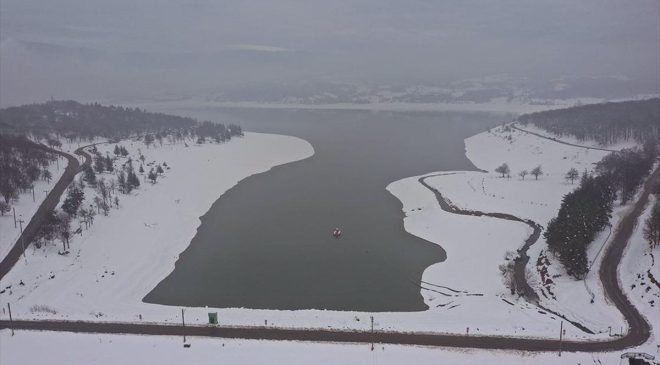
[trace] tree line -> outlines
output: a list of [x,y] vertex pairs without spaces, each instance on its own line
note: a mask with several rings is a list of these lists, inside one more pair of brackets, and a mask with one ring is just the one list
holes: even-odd
[[[93,224],[96,216],[102,214],[107,216],[113,207],[118,209],[120,201],[119,194],[129,194],[140,185],[140,180],[135,171],[133,161],[129,156],[121,166],[114,167],[117,157],[103,156],[94,146],[91,151],[93,155],[93,163],[83,165],[81,176],[75,181],[70,184],[60,210],[54,210],[50,211],[35,237],[35,244],[39,249],[43,242],[51,242],[56,239],[60,239],[63,247],[63,254],[67,251],[70,237],[74,233],[80,233],[83,225],[86,229]],[[71,224],[74,219],[78,220],[82,227],[72,233]],[[85,207],[85,195],[86,190],[95,194],[87,200],[91,203]],[[122,156],[122,151],[126,151],[124,147],[116,146],[115,150]]]
[[[50,180],[52,175],[46,166],[57,157],[46,151],[39,143],[55,148],[62,147],[62,137],[70,142],[91,139],[95,137],[104,137],[115,140],[129,136],[134,136],[148,147],[156,143],[162,145],[165,140],[171,143],[191,141],[198,144],[210,142],[221,143],[228,141],[233,137],[243,136],[242,128],[234,124],[226,125],[209,121],[199,122],[195,119],[164,114],[147,112],[137,108],[126,108],[119,106],[103,106],[99,104],[81,104],[74,101],[52,101],[47,103],[25,105],[0,109],[0,193],[4,199],[0,200],[0,214],[4,214],[11,209],[11,202],[17,200],[20,192],[24,192],[32,188],[34,182],[39,178]],[[92,179],[91,174],[95,172],[113,171],[112,158],[108,155],[104,156],[94,155],[93,166],[85,167],[83,173],[86,179]],[[122,171],[118,179],[126,182],[122,188],[129,192],[140,183],[133,173]],[[117,145],[113,152],[117,156],[127,156],[128,152],[125,147]],[[149,176],[154,183],[160,173],[157,167]]]
[[0,214],[3,215],[11,209],[11,202],[18,200],[19,193],[28,191],[34,188],[34,183],[39,179],[50,181],[52,175],[47,167],[58,157],[42,147],[29,140],[23,136],[12,136],[0,134],[0,193],[3,199],[0,202]]
[[[618,198],[622,204],[627,203],[634,195],[651,169],[657,155],[657,145],[652,141],[648,141],[642,149],[629,149],[607,155],[597,164],[594,176],[585,171],[582,177],[579,186],[573,191],[564,196],[558,215],[549,222],[544,235],[550,251],[556,255],[568,274],[577,279],[583,279],[589,270],[589,265],[586,251],[588,246],[602,230],[609,225],[614,202]],[[570,177],[574,176],[575,171],[569,171]]]
[[655,202],[651,210],[651,214],[647,219],[644,224],[643,233],[644,237],[648,242],[651,248],[654,248],[660,246],[660,181],[656,181],[653,193],[655,198]]
[[660,139],[660,97],[646,100],[630,101],[579,106],[565,109],[546,111],[522,115],[516,121],[524,125],[530,123],[559,136],[571,135],[576,137],[580,140],[594,140],[603,145],[613,144],[622,141],[635,141],[641,144],[650,139]]
[[227,126],[209,121],[200,122],[192,118],[144,111],[139,108],[130,108],[119,106],[104,106],[97,103],[83,104],[73,101],[51,101],[46,103],[32,104],[0,109],[0,133],[7,134],[29,136],[40,141],[59,143],[57,139],[65,138],[70,141],[83,140],[88,140],[95,137],[103,137],[113,139],[125,138],[134,135],[145,135],[152,142],[168,135],[195,135],[205,139],[209,138],[218,142],[229,140],[231,137],[244,135],[240,127],[232,124]]

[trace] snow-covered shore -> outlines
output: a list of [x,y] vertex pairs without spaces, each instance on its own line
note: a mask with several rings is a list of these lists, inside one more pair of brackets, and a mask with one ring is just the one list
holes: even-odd
[[[0,286],[7,289],[0,297],[1,303],[12,302],[17,317],[36,317],[50,315],[74,318],[93,318],[114,313],[124,313],[114,319],[132,320],[142,313],[149,317],[141,302],[144,295],[173,270],[178,254],[186,248],[193,236],[202,216],[220,195],[246,177],[258,173],[264,172],[275,166],[306,158],[314,153],[312,146],[305,141],[294,137],[254,133],[246,133],[245,138],[236,138],[227,143],[185,146],[181,144],[147,148],[142,142],[121,142],[134,155],[139,148],[146,157],[146,163],[151,161],[166,162],[170,168],[154,185],[144,181],[141,188],[128,195],[119,194],[121,210],[112,209],[107,217],[98,215],[93,226],[71,240],[71,254],[63,256],[57,254],[58,246],[48,246],[39,250],[32,246],[27,250],[28,265],[17,265],[2,280]],[[102,155],[112,153],[113,143],[97,146]],[[86,190],[89,204],[93,190]]]
[[[12,294],[0,296],[2,307],[10,300],[16,318],[33,319],[53,318],[107,321],[179,323],[180,308],[142,303],[141,298],[172,270],[179,253],[189,244],[201,217],[219,195],[248,175],[266,170],[275,165],[304,158],[314,153],[310,145],[296,138],[249,133],[247,137],[221,145],[145,147],[142,143],[124,144],[133,154],[139,147],[149,161],[166,162],[172,167],[156,185],[146,183],[137,194],[121,199],[121,210],[112,210],[109,217],[99,216],[91,229],[72,242],[72,255],[66,256],[30,251],[32,266],[28,271],[17,266],[0,284],[3,288],[12,284]],[[507,252],[515,251],[530,233],[527,225],[484,217],[458,216],[441,211],[432,193],[417,181],[418,177],[410,177],[390,184],[387,189],[401,200],[406,217],[404,224],[407,231],[443,246],[449,255],[447,261],[428,268],[424,274],[422,294],[430,309],[422,312],[374,314],[376,329],[383,330],[481,334],[552,338],[556,337],[561,319],[507,294],[499,269]],[[503,179],[493,174],[470,171],[427,179],[457,205],[472,209],[509,212],[545,224],[559,207],[561,196],[573,188],[562,176],[569,167],[588,168],[606,153],[563,145],[516,131],[493,131],[479,134],[466,140],[467,156],[479,167],[490,170],[506,160],[515,171],[542,165],[545,173],[538,181],[528,178],[524,181]],[[207,312],[218,312],[222,325],[263,326],[290,327],[352,329],[368,330],[370,313],[315,310],[287,311],[241,309],[187,308],[186,321],[192,324],[205,324]],[[589,335],[565,323],[566,338],[583,340],[610,337],[605,328],[621,323],[621,315],[612,307],[599,301],[590,317],[598,324],[595,335]],[[530,268],[539,254],[530,252]],[[111,151],[112,145],[100,145],[101,152]],[[15,284],[24,279],[25,287]],[[190,180],[189,176],[207,176]],[[532,248],[543,247],[541,241]],[[8,317],[0,311],[0,318]]]
[[[513,214],[523,219],[531,219],[544,226],[558,212],[563,195],[577,187],[564,179],[569,168],[590,171],[595,163],[609,152],[585,149],[558,143],[510,128],[498,127],[466,139],[466,153],[475,166],[488,172],[440,172],[423,175],[437,175],[424,180],[456,206],[466,209]],[[547,317],[557,317],[543,311],[527,311],[525,317],[521,309],[529,309],[528,304],[510,294],[503,284],[500,266],[509,252],[511,257],[532,231],[523,224],[484,217],[460,216],[441,210],[432,193],[423,187],[415,176],[392,183],[388,189],[403,202],[405,214],[405,229],[411,233],[441,245],[447,252],[447,261],[428,267],[423,277],[423,281],[484,293],[484,297],[466,297],[461,299],[470,310],[464,313],[459,306],[451,314],[468,319],[471,312],[486,311],[493,318],[480,328],[492,331],[499,318],[523,324],[527,331],[537,332],[544,325],[549,332]],[[609,242],[610,232],[605,229],[587,250],[592,269],[584,281],[576,281],[568,276],[558,262],[547,250],[547,246],[542,236],[530,249],[527,279],[539,295],[542,305],[594,331],[596,335],[585,335],[569,324],[573,336],[592,339],[603,338],[626,331],[628,326],[622,316],[606,297],[597,275],[603,247]],[[652,257],[638,227],[620,270],[622,282],[629,287],[640,274],[648,287],[649,281],[644,279]],[[630,293],[650,322],[657,323],[660,318],[657,312],[657,290],[648,294],[646,300],[641,300],[639,290]],[[529,171],[540,164],[545,173],[537,179],[528,176],[523,180],[517,173],[522,170]],[[631,206],[620,206],[617,202],[611,223],[615,227]],[[495,168],[505,162],[511,167],[511,178],[504,178],[493,172]],[[542,286],[540,270],[545,265],[554,283]],[[500,308],[497,297],[513,304],[507,311]],[[422,291],[428,305],[432,305],[433,293]],[[643,348],[654,353],[653,338]],[[630,143],[607,147],[612,149],[631,147]],[[549,265],[538,263],[548,258]],[[568,138],[568,143],[581,143]],[[535,133],[540,130],[529,126]],[[648,302],[655,299],[653,306]]]

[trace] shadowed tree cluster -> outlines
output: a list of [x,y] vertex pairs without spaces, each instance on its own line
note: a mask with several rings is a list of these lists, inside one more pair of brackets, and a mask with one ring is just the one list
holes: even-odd
[[104,106],[97,103],[83,104],[73,101],[52,101],[44,103],[19,106],[0,109],[0,133],[16,135],[25,135],[37,140],[43,140],[50,145],[61,145],[60,138],[64,138],[72,142],[78,140],[89,140],[95,137],[118,139],[136,135],[141,136],[148,147],[155,143],[162,144],[165,139],[182,139],[189,136],[206,141],[224,142],[235,136],[243,136],[242,127],[232,124],[227,126],[209,121],[198,122],[196,119],[159,113],[146,112],[138,108],[127,108],[119,106]]
[[547,111],[522,115],[516,120],[523,125],[530,123],[559,136],[571,135],[576,137],[580,140],[594,140],[604,145],[608,145],[622,141],[635,141],[643,143],[650,139],[660,139],[660,98],[655,98],[647,100],[633,101],[587,105],[564,109]]
[[[572,192],[564,196],[558,215],[550,221],[544,235],[550,250],[557,256],[569,275],[579,279],[583,278],[589,269],[586,251],[589,244],[595,239],[596,235],[608,225],[614,202],[618,195],[622,204],[627,203],[639,188],[652,167],[656,152],[651,150],[629,149],[607,155],[597,165],[597,176],[593,177],[586,174],[582,177],[579,187]],[[577,171],[572,168],[566,178],[573,178]]]
[[56,156],[49,152],[43,147],[21,136],[9,136],[0,134],[0,193],[3,199],[0,205],[0,213],[3,214],[10,209],[11,202],[17,200],[19,193],[27,191],[34,188],[34,182],[40,179],[49,180],[53,177],[47,169],[48,165],[57,158]]

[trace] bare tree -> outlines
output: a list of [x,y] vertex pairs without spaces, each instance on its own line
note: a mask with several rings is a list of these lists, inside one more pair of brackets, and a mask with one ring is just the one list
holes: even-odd
[[538,180],[538,177],[544,174],[543,173],[541,166],[540,164],[539,166],[535,167],[531,172],[532,175],[534,175],[536,180]]
[[523,170],[518,173],[518,175],[523,179],[521,180],[525,180],[525,178],[528,173],[528,171],[527,170]]
[[506,176],[510,176],[510,169],[507,163],[503,163],[503,164],[496,168],[495,171],[496,172],[501,174],[503,179]]
[[566,173],[565,178],[566,180],[570,180],[571,184],[573,184],[575,179],[576,180],[579,176],[579,173],[577,169],[573,168],[572,168]]

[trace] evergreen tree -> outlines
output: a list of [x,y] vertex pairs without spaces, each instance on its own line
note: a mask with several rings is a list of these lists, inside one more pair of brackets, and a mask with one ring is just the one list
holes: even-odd
[[155,185],[157,178],[157,174],[153,171],[155,170],[151,169],[148,174],[148,179],[150,179],[153,185],[154,183]]
[[144,142],[147,147],[148,148],[154,141],[154,136],[151,134],[146,134],[144,137]]
[[97,173],[103,173],[105,170],[106,165],[105,160],[102,156],[98,155],[97,154],[94,158],[94,169],[95,169]]
[[658,200],[658,196],[656,194],[656,201],[652,209],[651,215],[646,219],[644,230],[643,229],[644,238],[648,240],[650,247],[654,248],[660,245],[660,200]]
[[131,167],[128,172],[126,180],[126,185],[128,189],[128,192],[130,192],[134,189],[140,186],[140,182],[132,167]]
[[108,154],[107,156],[106,154],[105,161],[105,169],[110,172],[114,171],[113,161]]
[[73,183],[68,189],[67,196],[64,201],[62,205],[62,210],[71,216],[76,216],[81,205],[84,200],[84,191],[82,190]]
[[127,181],[126,176],[123,170],[119,173],[117,182],[119,189],[122,193],[126,193],[129,192],[127,184]]
[[96,175],[94,171],[90,165],[88,164],[84,164],[83,167],[83,180],[89,184],[91,185],[95,185],[96,183]]
[[11,210],[10,205],[3,201],[0,201],[0,215],[3,216],[5,216],[3,215]]

